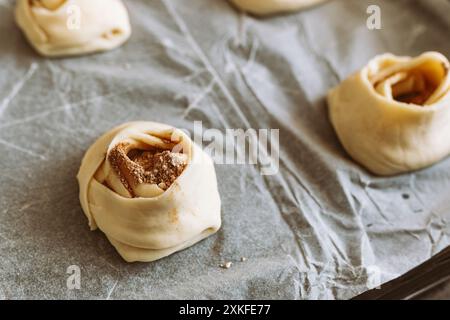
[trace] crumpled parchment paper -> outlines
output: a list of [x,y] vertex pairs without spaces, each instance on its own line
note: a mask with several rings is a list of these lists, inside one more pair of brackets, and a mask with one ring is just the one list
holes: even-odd
[[[32,50],[13,21],[13,0],[0,0],[0,164],[0,299],[32,298],[193,299],[213,298],[240,299],[340,299],[353,297],[378,281],[387,281],[407,271],[449,245],[450,191],[450,159],[426,170],[392,178],[376,178],[354,163],[342,149],[328,120],[324,98],[328,90],[377,54],[388,52],[404,55],[416,55],[429,50],[438,50],[449,57],[450,2],[443,0],[336,0],[304,12],[264,19],[259,19],[239,13],[224,0],[127,0],[134,32],[129,42],[120,49],[107,53],[76,58],[51,60],[40,57]],[[126,264],[100,231],[90,232],[79,204],[76,174],[83,154],[93,141],[106,130],[129,120],[152,120],[192,130],[194,121],[203,121],[204,128],[215,128],[223,131],[227,128],[280,128],[280,170],[278,175],[263,176],[251,165],[216,165],[222,200],[223,227],[217,234],[186,250],[154,263]],[[366,26],[367,6],[377,4],[382,10],[382,29],[370,31]],[[73,264],[81,269],[80,290],[67,288],[68,268]],[[230,269],[218,268],[219,263],[234,261]]]

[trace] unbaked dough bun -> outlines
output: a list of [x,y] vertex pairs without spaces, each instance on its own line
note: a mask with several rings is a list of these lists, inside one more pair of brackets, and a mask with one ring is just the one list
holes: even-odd
[[340,140],[347,151],[355,160],[376,174],[386,176],[399,174],[424,168],[434,164],[450,154],[450,87],[449,62],[445,56],[436,52],[427,52],[416,58],[395,56],[391,54],[385,54],[374,58],[367,66],[344,81],[329,93],[328,100],[330,118]]
[[[146,262],[156,260],[188,247],[218,231],[221,225],[221,206],[213,160],[183,132],[167,125],[150,122],[131,122],[120,126],[103,135],[86,152],[77,176],[80,189],[80,202],[92,230],[98,228],[104,232],[109,240],[123,258],[128,262],[141,261]],[[177,155],[177,159],[186,159],[186,165],[180,174],[165,185],[145,181],[143,171],[131,159],[140,153],[144,155],[164,151]],[[169,167],[165,165],[159,169]],[[153,170],[145,174],[152,174]]]
[[122,45],[131,35],[131,28],[127,10],[121,0],[17,0],[15,14],[17,23],[23,31],[31,44],[40,54],[51,57],[79,55],[110,50]]
[[252,13],[258,15],[266,15],[279,13],[286,12],[297,11],[326,1],[328,0],[231,0],[238,8],[244,11]]

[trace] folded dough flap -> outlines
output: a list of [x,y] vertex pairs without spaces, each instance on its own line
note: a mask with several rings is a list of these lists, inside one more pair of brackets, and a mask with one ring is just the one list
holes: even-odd
[[44,7],[49,10],[56,10],[69,1],[67,0],[30,0],[31,6],[33,6],[40,7],[38,6]]
[[[88,214],[100,229],[110,238],[125,247],[132,247],[141,252],[148,250],[171,250],[179,247],[200,235],[215,233],[220,227],[220,200],[213,161],[181,131],[164,125],[148,122],[137,122],[124,125],[99,143],[92,145],[96,152],[89,150],[87,154],[99,153],[102,158],[97,170],[89,170],[90,178],[86,196]],[[182,163],[186,162],[178,176],[169,184],[161,186],[156,179],[154,184],[151,179],[168,176],[163,174],[152,175],[155,169],[166,168],[170,170],[174,168],[171,163],[163,163],[157,168],[159,158]],[[118,165],[111,162],[111,156],[120,145],[121,161]],[[134,170],[141,170],[137,175],[145,180],[141,180],[127,175],[134,175]],[[174,152],[167,150],[161,153],[161,148],[173,148]],[[148,260],[148,256],[138,261]],[[119,174],[116,170],[122,170]]]
[[154,261],[165,257],[170,255],[175,252],[185,249],[202,240],[215,233],[218,230],[214,228],[208,228],[201,233],[196,235],[193,237],[172,247],[161,249],[147,249],[130,246],[125,244],[110,237],[107,238],[116,249],[123,258],[128,262],[136,262],[134,261],[149,262]]
[[261,15],[266,15],[278,13],[298,10],[320,4],[328,0],[231,0],[237,7],[243,10],[254,14]]
[[183,188],[178,185],[158,198],[137,198],[129,199],[121,197],[104,186],[94,180],[89,191],[90,210],[98,226],[107,236],[115,239],[123,244],[136,248],[160,250],[176,246],[208,230],[212,233],[216,232],[220,227],[220,198],[214,186],[208,185],[212,190],[208,191],[202,181],[191,181],[197,183],[197,187],[201,192],[201,196],[191,188]]
[[443,55],[433,52],[428,52],[416,58],[409,58],[405,57],[397,58],[391,55],[386,55],[376,58],[369,66],[368,78],[378,93],[391,100],[394,100],[399,102],[423,106],[431,105],[439,101],[450,89],[449,62]]
[[96,1],[88,0],[74,0],[70,1],[60,0],[18,0],[16,8],[16,20],[30,42],[41,54],[49,56],[58,56],[82,54],[112,49],[124,43],[132,33],[127,10],[121,0]]

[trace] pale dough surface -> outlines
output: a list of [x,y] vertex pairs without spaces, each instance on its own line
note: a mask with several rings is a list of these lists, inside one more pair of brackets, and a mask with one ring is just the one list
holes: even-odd
[[[214,166],[211,158],[183,132],[166,125],[150,122],[132,122],[113,129],[98,139],[85,154],[77,177],[80,188],[80,200],[83,210],[87,217],[92,230],[98,228],[103,231],[122,257],[128,262],[139,261],[154,261],[190,246],[216,232],[221,226],[221,205]],[[134,198],[121,195],[106,186],[97,178],[99,169],[104,172],[104,163],[109,150],[116,144],[125,141],[137,141],[151,145],[152,141],[141,137],[149,133],[168,139],[175,137],[183,147],[183,153],[188,153],[189,163],[183,172],[165,192],[140,195]],[[106,177],[110,172],[99,175]]]
[[53,57],[79,55],[110,50],[122,45],[131,35],[131,29],[128,12],[121,0],[17,0],[15,14],[17,23],[24,33],[30,43],[41,55]]
[[[450,87],[449,62],[442,54],[434,52],[428,52],[416,58],[406,57],[398,57],[391,54],[387,54],[376,57],[364,68],[344,81],[337,87],[330,91],[328,98],[330,119],[342,144],[349,154],[358,162],[374,173],[380,175],[394,175],[424,168],[434,164],[450,154]],[[436,89],[423,105],[401,102],[394,99],[393,94],[393,84],[407,77],[414,77],[418,74],[435,83]]]
[[328,0],[231,0],[237,7],[244,11],[259,15],[266,15],[300,10],[326,1]]

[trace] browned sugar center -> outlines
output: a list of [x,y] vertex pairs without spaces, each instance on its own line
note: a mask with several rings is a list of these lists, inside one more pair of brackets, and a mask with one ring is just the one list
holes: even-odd
[[132,187],[142,183],[157,184],[162,190],[167,190],[180,175],[184,170],[187,164],[187,155],[180,153],[175,153],[168,150],[163,150],[157,149],[149,151],[139,150],[135,149],[127,153],[125,151],[128,144],[119,144],[111,150],[108,156],[108,160],[122,183],[133,196],[134,194]]
[[181,175],[186,166],[187,159],[186,155],[165,150],[165,151],[153,153],[149,151],[145,151],[138,154],[134,154],[130,155],[131,159],[138,167],[142,168],[140,172],[143,183],[156,184],[165,190]]
[[[436,89],[436,86],[431,85],[428,81],[424,80],[422,85],[420,86],[413,87],[409,90],[402,90],[402,85],[409,80],[404,80],[406,81],[401,82],[393,87],[394,95],[394,99],[400,102],[419,105],[424,105],[431,96]],[[400,90],[396,90],[399,86]],[[395,92],[398,91],[398,93]]]

